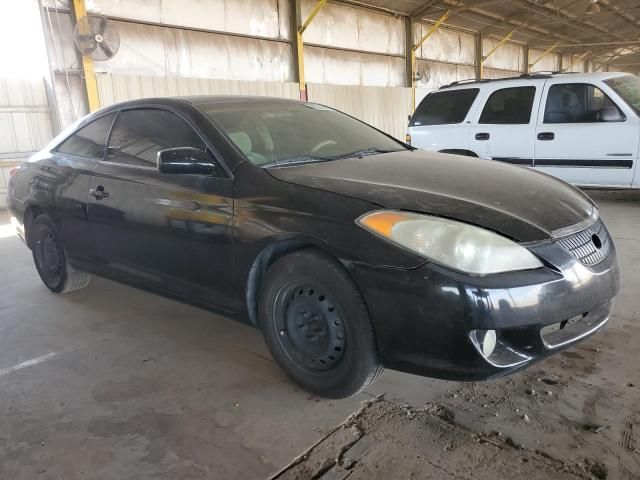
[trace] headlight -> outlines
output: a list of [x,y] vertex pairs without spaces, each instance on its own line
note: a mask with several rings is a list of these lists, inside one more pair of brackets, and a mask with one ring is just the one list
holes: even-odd
[[469,274],[482,275],[539,268],[543,265],[530,251],[505,237],[484,229],[456,221],[425,215],[394,211],[374,211],[358,219],[358,224],[398,245],[410,250],[438,263]]

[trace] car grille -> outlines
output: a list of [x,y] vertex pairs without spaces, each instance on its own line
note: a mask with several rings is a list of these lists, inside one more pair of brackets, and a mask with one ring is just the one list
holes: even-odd
[[572,255],[584,264],[590,266],[598,263],[606,258],[611,248],[611,239],[603,223],[599,220],[593,224],[593,225],[582,231],[567,237],[558,240],[558,244],[567,250]]

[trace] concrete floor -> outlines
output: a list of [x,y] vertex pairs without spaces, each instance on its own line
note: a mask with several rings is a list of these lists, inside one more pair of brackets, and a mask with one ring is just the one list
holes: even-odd
[[[65,296],[50,294],[38,279],[29,251],[3,227],[8,217],[0,215],[0,259],[3,268],[0,280],[0,479],[42,479],[234,478],[265,478],[278,471],[359,408],[362,401],[384,392],[389,403],[417,408],[434,403],[451,410],[460,429],[507,439],[515,457],[519,447],[578,467],[587,465],[584,478],[640,478],[640,196],[623,192],[591,192],[601,206],[601,213],[615,239],[623,274],[623,287],[606,330],[564,353],[504,380],[467,384],[432,380],[389,371],[369,391],[348,400],[330,401],[317,398],[295,387],[272,361],[258,331],[208,312],[95,277],[88,288]],[[387,462],[403,457],[399,451],[386,450]],[[430,445],[424,443],[422,457],[428,462]],[[589,469],[592,461],[598,461],[599,469]]]

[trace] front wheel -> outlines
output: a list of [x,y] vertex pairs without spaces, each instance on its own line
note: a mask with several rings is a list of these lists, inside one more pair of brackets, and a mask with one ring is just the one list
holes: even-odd
[[76,270],[68,263],[61,239],[52,220],[45,213],[35,218],[29,228],[28,237],[32,239],[31,244],[33,257],[36,268],[43,283],[52,291],[56,293],[67,293],[87,286],[91,278],[90,274]]
[[356,286],[342,266],[329,257],[318,251],[308,249],[293,253],[276,261],[268,271],[260,293],[259,308],[261,327],[268,346],[275,359],[294,381],[309,391],[325,397],[342,398],[355,394],[377,379],[382,371],[376,349],[373,328],[364,302]]

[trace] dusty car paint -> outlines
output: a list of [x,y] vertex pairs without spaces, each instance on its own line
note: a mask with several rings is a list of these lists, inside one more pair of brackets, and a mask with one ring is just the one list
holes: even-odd
[[[582,192],[547,176],[518,167],[477,160],[416,151],[384,154],[309,165],[262,168],[252,165],[197,109],[198,103],[215,99],[204,98],[141,100],[113,106],[91,115],[81,126],[99,116],[130,108],[161,108],[177,113],[199,133],[215,156],[220,169],[218,177],[163,174],[152,168],[124,166],[109,162],[58,154],[49,147],[25,164],[10,182],[9,206],[23,237],[35,212],[46,212],[53,218],[68,249],[69,260],[75,267],[234,316],[255,326],[257,294],[265,269],[280,255],[311,245],[337,258],[351,274],[363,296],[373,319],[381,362],[390,368],[444,378],[477,379],[506,374],[531,363],[512,368],[496,368],[483,360],[468,339],[470,329],[506,328],[518,346],[531,353],[532,362],[552,353],[540,343],[540,328],[593,310],[607,322],[610,300],[620,288],[614,247],[605,260],[594,267],[585,266],[556,244],[553,232],[567,234],[594,218],[594,205]],[[545,263],[544,269],[478,277],[453,272],[369,233],[354,222],[363,214],[379,208],[401,209],[447,217],[482,226],[523,243]],[[223,101],[261,102],[257,99],[224,97]],[[95,198],[87,193],[101,188],[109,197]]]

